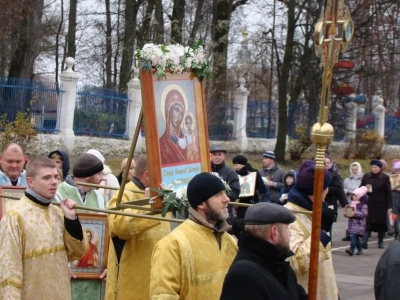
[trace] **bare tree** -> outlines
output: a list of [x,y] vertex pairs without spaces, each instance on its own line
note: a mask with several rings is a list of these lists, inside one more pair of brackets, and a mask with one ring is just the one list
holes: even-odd
[[106,16],[106,88],[112,89],[111,88],[113,87],[112,80],[112,58],[113,54],[112,45],[112,32],[111,17],[110,4],[110,0],[105,0]]
[[197,3],[197,5],[195,17],[189,39],[188,44],[192,44],[193,43],[198,32],[198,31],[203,14],[202,9],[203,11],[204,1],[205,0],[198,0]]
[[240,6],[246,4],[247,0],[236,1],[230,0],[225,1],[213,0],[213,9],[211,35],[211,50],[213,58],[213,69],[212,90],[210,96],[210,108],[218,113],[217,114],[214,120],[209,120],[209,124],[213,125],[214,121],[220,122],[224,118],[220,118],[224,112],[218,105],[226,103],[227,97],[227,80],[226,76],[228,55],[228,38],[232,13]]
[[43,7],[44,3],[43,0],[31,0],[23,3],[21,8],[20,15],[15,16],[15,18],[19,18],[20,22],[13,33],[13,35],[16,40],[15,45],[16,45],[11,58],[8,73],[9,77],[17,77],[31,78],[33,75],[34,63],[39,51],[38,31],[40,33],[41,22],[43,11]]
[[64,10],[63,6],[64,4],[63,0],[61,0],[61,5],[60,3],[61,11],[59,25],[56,33],[55,42],[55,80],[57,88],[59,88],[59,74],[58,76],[59,70],[59,60],[60,56],[59,51],[59,42],[61,34],[63,28],[64,18]]
[[67,44],[67,57],[71,57],[76,58],[76,40],[77,12],[77,0],[70,0],[69,14],[68,23]]
[[134,49],[137,18],[138,11],[140,6],[143,2],[143,0],[126,0],[125,9],[125,27],[123,37],[123,44],[122,57],[120,67],[120,76],[119,89],[123,91],[127,91],[127,85],[131,77],[133,62]]
[[164,42],[164,32],[165,34],[164,25],[164,21],[163,10],[162,1],[160,0],[155,0],[155,22],[156,22],[154,27],[155,33],[155,42],[159,44],[163,44]]
[[183,28],[182,30],[183,24],[184,16],[186,1],[184,0],[173,0],[173,9],[172,14],[173,15],[169,16],[171,23],[171,42],[173,43],[177,43],[182,44],[183,40],[183,35],[182,37]]

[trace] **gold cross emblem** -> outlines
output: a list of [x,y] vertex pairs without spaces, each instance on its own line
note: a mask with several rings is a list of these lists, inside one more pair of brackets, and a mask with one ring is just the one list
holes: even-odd
[[326,123],[328,118],[328,103],[331,94],[330,89],[334,64],[338,61],[339,53],[347,50],[348,45],[352,38],[354,31],[354,24],[348,7],[344,5],[344,0],[328,0],[325,14],[322,10],[320,18],[316,26],[314,34],[314,42],[316,54],[317,56],[321,57],[321,64],[324,68],[322,86],[320,116],[319,124],[323,124]]

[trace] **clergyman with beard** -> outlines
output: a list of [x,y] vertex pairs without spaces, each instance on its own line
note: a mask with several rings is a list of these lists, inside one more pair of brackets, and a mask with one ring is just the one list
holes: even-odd
[[225,278],[221,298],[222,300],[249,299],[257,300],[294,299],[307,299],[307,295],[303,287],[297,283],[297,279],[295,274],[289,263],[284,261],[294,253],[290,251],[290,235],[289,224],[296,220],[296,216],[289,210],[282,206],[271,203],[258,203],[248,208],[245,215],[245,229],[241,234],[239,247],[239,251]]
[[226,231],[229,227],[226,221],[228,217],[228,199],[224,183],[216,176],[203,172],[192,178],[187,187],[187,194],[190,205],[188,219],[156,244],[152,257],[150,288],[150,299],[205,299],[210,300],[219,299],[225,276],[237,252],[236,242]]

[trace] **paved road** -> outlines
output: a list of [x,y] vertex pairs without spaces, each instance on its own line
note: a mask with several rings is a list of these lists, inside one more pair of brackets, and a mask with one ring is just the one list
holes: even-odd
[[343,217],[343,209],[339,209],[338,223],[334,223],[332,237],[333,235],[333,260],[336,277],[341,299],[342,300],[352,299],[357,300],[375,300],[373,286],[375,269],[379,259],[389,244],[393,241],[393,237],[387,237],[385,240],[385,249],[381,249],[377,248],[377,233],[373,233],[371,238],[369,240],[369,249],[363,251],[363,255],[359,256],[355,255],[351,257],[344,250],[349,247],[350,242],[341,241],[345,234],[345,230],[347,225],[347,219]]

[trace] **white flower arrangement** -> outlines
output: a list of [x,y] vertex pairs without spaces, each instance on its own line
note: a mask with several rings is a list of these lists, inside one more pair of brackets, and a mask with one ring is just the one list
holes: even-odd
[[165,70],[168,70],[174,73],[181,73],[185,71],[193,71],[197,76],[200,81],[205,78],[210,78],[211,73],[210,64],[210,59],[206,58],[201,41],[199,41],[190,46],[183,46],[179,44],[165,45],[149,43],[143,46],[143,48],[136,51],[135,57],[140,60],[142,70],[143,69],[156,69],[156,75],[159,80],[165,78]]
[[163,208],[162,212],[162,216],[165,216],[168,212],[172,212],[175,217],[177,212],[178,212],[184,216],[185,212],[190,206],[187,196],[187,185],[183,185],[181,181],[177,180],[173,180],[171,184],[167,185],[162,182],[159,189],[152,189],[158,193],[158,197],[162,198]]

